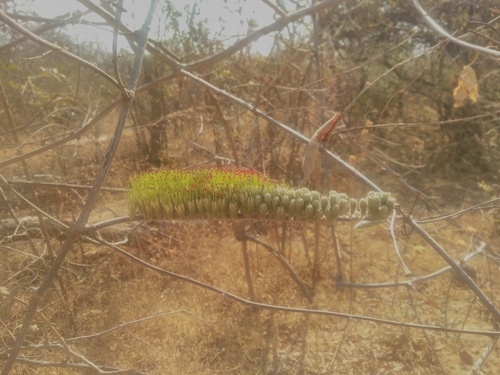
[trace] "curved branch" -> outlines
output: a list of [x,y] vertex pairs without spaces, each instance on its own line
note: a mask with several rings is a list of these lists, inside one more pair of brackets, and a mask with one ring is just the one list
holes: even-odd
[[456,263],[453,259],[440,244],[435,241],[425,230],[418,225],[412,217],[404,213],[399,205],[396,205],[396,212],[402,217],[403,221],[407,224],[427,242],[450,266],[458,275],[461,281],[468,286],[470,290],[474,293],[484,306],[490,313],[494,319],[494,327],[500,327],[500,312],[488,297],[471,278],[458,263]]
[[116,126],[114,135],[109,145],[103,161],[95,179],[93,186],[76,222],[69,228],[67,239],[61,247],[49,270],[40,285],[35,291],[32,296],[21,327],[0,375],[9,375],[16,360],[27,335],[32,321],[37,311],[37,309],[43,297],[52,284],[67,255],[72,248],[75,242],[84,233],[86,224],[88,220],[101,188],[108,173],[117,150],[129,111],[133,103],[134,93],[139,77],[145,52],[145,47],[150,29],[152,18],[156,8],[157,0],[151,0],[149,11],[142,27],[139,31],[140,40],[133,65],[131,74],[128,85],[129,94],[123,102],[118,122]]
[[118,82],[111,76],[99,68],[95,65],[66,50],[59,46],[49,42],[38,36],[22,26],[9,17],[2,11],[0,11],[0,20],[14,30],[28,38],[36,43],[68,58],[87,68],[103,77],[114,85],[120,87]]
[[[37,22],[49,22],[49,24],[43,26],[33,31],[34,34],[39,35],[54,29],[60,27],[70,24],[80,23],[84,24],[87,22],[80,18],[92,12],[89,11],[83,12],[77,11],[69,15],[64,15],[59,19],[55,20],[53,19],[47,19],[39,17],[25,16],[20,15],[16,14],[5,13],[10,17],[14,19],[18,19],[31,21],[33,20]],[[10,42],[0,47],[0,54],[20,43],[24,42],[28,38],[24,36]]]
[[[318,13],[324,10],[337,5],[346,0],[326,0],[314,5],[281,17],[278,20],[251,33],[236,42],[231,46],[221,52],[200,60],[187,64],[182,64],[176,59],[155,47],[152,41],[148,43],[147,48],[148,52],[152,53],[169,65],[172,69],[177,70],[183,69],[188,70],[200,69],[214,64],[223,59],[228,57],[261,37],[265,35],[279,30],[283,28],[288,24],[304,17]],[[114,25],[116,21],[114,16],[94,3],[90,0],[76,0],[107,21],[109,24]],[[138,35],[121,23],[120,28],[126,38],[130,38],[136,42]]]
[[[196,75],[186,70],[181,70],[182,74],[196,81],[206,87],[228,98],[254,113],[272,124],[277,126],[302,142],[309,143],[310,139],[293,129],[268,115],[253,105],[240,98],[233,95],[224,90],[220,89]],[[330,151],[321,146],[320,150],[326,153],[328,157],[336,161],[351,173],[362,181],[373,190],[380,192],[383,190],[379,187],[360,172],[352,166]]]
[[498,51],[463,41],[451,35],[445,30],[425,11],[417,0],[412,0],[415,7],[419,13],[423,16],[425,21],[429,27],[445,38],[451,42],[463,47],[487,54],[494,57],[500,58],[500,51]]
[[195,279],[172,272],[151,264],[124,250],[119,247],[98,238],[94,238],[94,240],[105,246],[113,249],[131,260],[164,276],[169,276],[189,283],[205,289],[242,304],[248,307],[285,312],[314,315],[330,316],[347,319],[354,319],[407,328],[431,330],[433,331],[486,336],[492,338],[500,337],[500,331],[467,330],[431,325],[408,323],[368,316],[337,312],[328,310],[299,308],[256,302],[246,299]]

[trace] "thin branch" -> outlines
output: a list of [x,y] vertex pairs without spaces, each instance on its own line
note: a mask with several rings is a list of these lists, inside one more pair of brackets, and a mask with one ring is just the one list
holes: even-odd
[[332,8],[346,1],[344,0],[326,0],[314,5],[310,6],[280,18],[274,22],[251,33],[244,37],[228,48],[221,52],[195,62],[186,65],[182,69],[189,70],[193,70],[198,69],[215,64],[217,62],[228,57],[244,48],[246,46],[257,40],[264,35],[277,31],[287,26],[288,24],[307,16],[311,16],[327,9]]
[[[200,60],[187,64],[183,64],[171,56],[166,54],[151,43],[148,43],[147,50],[166,63],[175,71],[182,69],[187,70],[192,70],[201,69],[212,65],[232,55],[265,35],[282,29],[290,23],[302,18],[318,13],[326,9],[331,8],[345,1],[346,0],[326,0],[314,5],[308,7],[287,15],[268,25],[256,30],[221,52]],[[110,24],[114,24],[115,20],[114,16],[89,0],[76,0],[103,18]],[[121,24],[120,29],[125,37],[129,38],[136,41],[138,36],[132,30],[128,29],[125,25]]]
[[128,86],[130,95],[124,100],[114,135],[109,145],[101,167],[97,174],[94,184],[76,222],[71,227],[68,232],[68,236],[43,281],[33,294],[22,325],[18,333],[9,356],[0,375],[8,375],[12,368],[27,335],[32,321],[36,313],[39,304],[46,291],[49,289],[57,275],[60,268],[74,243],[80,236],[85,227],[93,208],[100,190],[108,173],[117,150],[129,111],[133,102],[133,93],[136,87],[141,69],[145,51],[145,47],[155,9],[157,4],[157,0],[151,0],[149,11],[140,32],[140,41]]
[[[50,361],[41,361],[35,360],[28,358],[22,357],[17,358],[17,362],[39,367],[49,367],[69,369],[84,370],[90,370],[92,367],[85,363],[69,363],[65,361],[60,362]],[[133,370],[126,370],[105,366],[99,366],[99,373],[104,374],[111,374],[116,375],[120,374],[127,375],[150,375],[150,374],[137,371]]]
[[[453,269],[451,267],[450,265],[439,270],[429,274],[409,280],[394,282],[370,283],[369,284],[337,282],[333,283],[334,286],[345,288],[344,287],[352,288],[369,289],[387,288],[394,287],[403,287],[412,288],[416,284],[424,282],[430,280],[439,276]],[[487,244],[481,240],[481,244],[477,250],[473,252],[464,257],[460,264],[465,264],[474,257],[480,254],[483,254]],[[331,273],[330,276],[335,277]]]
[[[93,186],[67,183],[57,183],[41,181],[34,181],[18,180],[6,179],[9,185],[22,185],[38,187],[48,187],[60,189],[68,189],[91,190]],[[120,188],[108,187],[103,186],[101,189],[103,191],[118,192],[122,193],[128,190],[124,188]]]
[[[473,125],[473,121],[480,120],[484,120],[489,117],[494,121],[499,114],[500,116],[500,110],[496,110],[498,111],[494,111],[474,116],[438,121],[425,122],[407,123],[396,123],[378,124],[370,125],[369,129],[383,128],[406,127],[436,126],[461,124],[466,125]],[[336,135],[354,132],[364,131],[369,128],[365,126],[359,126],[357,127],[353,127],[346,129],[337,130],[332,133],[332,135]]]
[[[5,13],[10,17],[14,19],[42,22],[50,22],[50,24],[45,25],[36,30],[32,31],[33,34],[39,35],[58,27],[64,26],[68,24],[83,23],[81,19],[84,16],[92,12],[89,11],[83,12],[77,11],[63,15],[61,19],[48,19],[39,17],[27,16],[24,15]],[[20,43],[29,39],[26,37],[22,37],[0,47],[0,54]]]
[[495,348],[497,343],[499,339],[499,337],[494,337],[496,338],[493,338],[480,356],[476,361],[473,366],[472,370],[470,371],[468,375],[471,375],[482,374],[481,370],[480,370],[483,364],[484,364],[491,353]]
[[395,220],[396,216],[396,212],[394,209],[393,211],[390,223],[390,233],[393,240],[394,248],[397,256],[403,268],[405,275],[411,275],[412,273],[408,267],[406,265],[400,253],[399,248],[395,234],[394,229]]
[[63,145],[72,140],[78,138],[103,119],[121,104],[121,100],[117,100],[106,107],[95,117],[82,126],[80,129],[61,139],[52,143],[29,152],[27,152],[17,156],[4,161],[0,161],[0,168],[10,165],[35,156],[52,149],[58,146]]
[[471,278],[458,263],[456,263],[443,247],[442,247],[422,228],[409,216],[405,214],[399,205],[396,205],[395,209],[402,218],[405,223],[407,224],[427,242],[450,266],[457,274],[461,281],[466,284],[488,310],[495,320],[495,327],[500,326],[500,312],[490,300]]
[[281,265],[288,271],[290,275],[301,291],[303,295],[307,298],[309,302],[312,302],[312,297],[313,297],[309,288],[300,278],[292,267],[283,256],[281,253],[268,244],[262,241],[255,237],[245,234],[245,239],[253,242],[257,244],[262,246],[277,258]]
[[121,23],[121,16],[124,10],[123,5],[123,0],[118,0],[116,7],[116,13],[113,34],[112,53],[113,57],[112,59],[114,72],[117,80],[121,89],[125,91],[125,87],[122,81],[118,65],[118,59],[119,57],[117,51],[118,37],[119,27]]
[[260,0],[274,10],[280,17],[285,17],[287,16],[285,12],[278,6],[273,3],[269,0]]
[[439,332],[486,336],[493,338],[500,336],[500,331],[492,331],[470,330],[452,328],[430,325],[409,323],[390,320],[361,315],[343,313],[326,310],[312,309],[306,309],[255,302],[210,285],[195,279],[172,272],[151,264],[124,250],[119,247],[98,238],[93,238],[103,246],[110,247],[120,254],[145,267],[165,276],[169,276],[189,283],[202,288],[213,292],[242,304],[248,307],[293,313],[329,316],[347,319],[353,319],[413,329],[425,329]]
[[120,87],[118,82],[115,79],[95,65],[87,61],[57,45],[51,43],[41,38],[37,35],[33,33],[19,24],[9,17],[2,11],[0,11],[0,20],[14,30],[28,38],[38,44],[74,61],[83,66],[98,74],[103,77],[114,85]]
[[495,50],[487,48],[470,43],[464,41],[451,35],[438,24],[423,8],[417,0],[412,0],[414,6],[417,10],[424,18],[425,22],[429,25],[429,27],[445,38],[449,41],[463,47],[487,54],[494,57],[500,57],[500,51]]
[[500,198],[495,198],[490,200],[458,211],[451,213],[438,215],[422,219],[416,220],[419,224],[428,223],[444,220],[458,216],[460,216],[464,214],[481,208],[484,209],[490,209],[491,207],[486,207],[482,208],[483,206],[491,204],[500,201]]
[[[220,89],[196,75],[186,70],[181,70],[180,73],[192,79],[206,87],[217,92],[219,94],[228,98],[254,113],[272,124],[277,126],[302,142],[309,143],[310,139],[286,125],[266,114],[256,107],[240,98],[233,95],[224,90]],[[323,148],[320,149],[327,154],[326,155],[340,164],[346,169],[362,181],[373,190],[378,191],[382,191],[381,189],[365,176],[348,163],[343,160],[338,156]]]

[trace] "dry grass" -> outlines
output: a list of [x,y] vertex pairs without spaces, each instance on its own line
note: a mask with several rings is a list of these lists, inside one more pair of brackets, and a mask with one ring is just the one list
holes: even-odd
[[[45,343],[59,341],[61,335],[72,349],[98,365],[126,368],[153,374],[379,374],[467,374],[491,340],[485,337],[398,327],[354,319],[274,311],[247,307],[228,298],[177,279],[159,274],[107,248],[83,242],[73,249],[59,275],[56,285],[44,299],[31,330],[21,357],[39,361],[70,362],[74,359],[61,349],[39,347]],[[268,235],[252,233],[284,255],[302,281],[312,288],[315,298],[310,302],[304,297],[289,273],[267,249],[248,242],[250,270],[256,301],[275,305],[324,310],[405,322],[490,331],[493,325],[490,316],[469,290],[448,272],[409,288],[405,286],[363,289],[334,285],[338,274],[331,226],[322,222],[316,235],[314,224],[292,223],[284,227],[276,222],[264,223]],[[235,239],[232,222],[199,220],[145,223],[143,227],[145,235],[123,249],[157,267],[192,278],[244,298],[250,298],[242,253],[242,244]],[[377,283],[407,280],[397,259],[387,225],[355,230],[351,223],[339,222],[336,227],[345,283]],[[479,235],[493,247],[497,246],[495,214],[471,212],[460,219],[461,228],[443,222],[426,225],[426,230],[458,260],[475,250]],[[51,261],[49,256],[37,260],[31,256],[28,242],[4,245],[2,284],[20,301],[29,301],[34,287],[40,284]],[[405,261],[416,277],[426,275],[447,266],[416,234],[403,235],[398,223],[396,234]],[[88,193],[75,189],[39,188],[37,192],[44,210],[71,223]],[[134,137],[126,136],[107,180],[107,186],[123,187],[133,172],[144,169],[145,162],[135,153]],[[500,305],[496,291],[500,276],[497,264],[480,255],[467,263],[475,272],[475,280],[496,305]],[[128,214],[125,193],[103,192],[90,220],[95,222]],[[3,345],[10,347],[27,308],[21,302],[2,306],[2,325],[0,329]],[[95,165],[90,162],[73,165],[65,159],[69,171],[65,179],[84,183],[93,177]],[[61,367],[43,367],[17,363],[15,374],[73,374],[78,370]],[[357,197],[364,190],[339,172],[333,182],[335,189]],[[181,138],[170,150],[193,165],[201,157],[190,149],[188,141]],[[494,349],[482,369],[485,374],[494,374],[500,365],[500,354]],[[83,160],[98,160],[102,145],[91,143],[91,149],[82,146],[79,153]],[[287,159],[274,161],[274,170],[284,170]],[[29,214],[30,210],[17,201],[17,214]],[[56,251],[61,243],[53,239],[50,247]],[[34,237],[36,248],[43,248],[42,240]],[[405,208],[409,207],[408,196],[401,195]],[[319,261],[315,269],[315,252]],[[421,209],[417,216],[426,216]]]
[[[80,254],[76,248],[60,275],[58,284],[40,310],[74,349],[96,363],[160,374],[273,374],[284,373],[327,374],[392,373],[396,374],[467,373],[471,366],[470,360],[479,356],[490,340],[476,336],[449,334],[401,328],[354,320],[252,309],[200,288],[153,272],[109,250],[84,244]],[[299,276],[309,285],[315,284],[312,304],[303,298],[288,274],[263,247],[249,245],[251,272],[257,301],[278,305],[321,309],[407,322],[489,330],[492,324],[487,313],[468,290],[448,273],[411,288],[354,289],[335,287],[331,274],[337,273],[329,227],[321,225],[320,246],[321,267],[316,281],[311,274],[315,239],[313,226],[296,223],[287,230],[284,253]],[[199,221],[167,224],[160,229],[149,226],[151,231],[159,230],[155,239],[126,250],[155,266],[193,278],[240,296],[248,297],[241,247],[232,234],[232,223]],[[338,229],[346,279],[358,283],[389,282],[404,279],[386,229],[381,227],[353,232],[350,224],[340,222]],[[405,259],[415,275],[429,274],[445,266],[422,241],[413,235],[400,241],[405,248]],[[472,229],[460,230],[450,227],[439,229],[437,240],[452,250],[457,260],[469,252],[467,248]],[[479,286],[492,293],[499,280],[499,273],[482,258],[478,257],[470,263],[476,271]],[[43,273],[43,268],[30,267],[30,272],[8,283],[21,286],[16,297],[28,300],[30,285],[35,285]],[[40,317],[35,320],[29,343],[42,343],[44,338],[57,339]],[[102,332],[127,322],[167,313],[143,322],[133,323],[97,337],[74,341],[69,338]],[[261,238],[277,249],[282,229],[271,223],[268,227],[269,235]],[[475,214],[463,221],[464,227],[474,223],[477,231],[483,224],[487,229],[490,218]],[[494,373],[500,364],[498,354],[494,352],[483,368],[484,373]],[[63,360],[57,352],[33,350],[38,360]],[[9,319],[13,324],[22,320],[24,308],[16,304]],[[13,269],[22,269],[21,257],[12,256],[7,264]],[[33,373],[22,365],[17,365],[16,374]],[[53,369],[37,368],[37,374],[54,373]],[[56,373],[69,374],[75,371],[58,369]],[[15,334],[15,326],[6,326]],[[9,339],[3,328],[4,341]]]

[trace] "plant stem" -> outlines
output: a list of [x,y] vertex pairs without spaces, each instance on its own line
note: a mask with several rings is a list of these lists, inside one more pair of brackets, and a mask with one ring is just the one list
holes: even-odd
[[478,298],[492,315],[495,321],[495,329],[500,326],[500,313],[491,301],[463,269],[447,252],[442,246],[438,243],[422,228],[409,216],[404,213],[399,205],[396,205],[395,208],[398,213],[407,224],[411,226],[413,230],[421,236],[452,268],[458,275],[460,280],[464,282]]

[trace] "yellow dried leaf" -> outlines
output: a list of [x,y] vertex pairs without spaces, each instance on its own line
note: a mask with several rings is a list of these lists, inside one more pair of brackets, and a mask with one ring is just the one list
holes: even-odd
[[461,72],[458,79],[458,83],[457,87],[453,91],[454,102],[454,107],[457,108],[463,107],[465,101],[468,97],[471,101],[476,102],[478,97],[478,86],[475,72],[471,66],[465,66]]
[[366,129],[363,129],[360,134],[360,140],[363,141],[369,133],[370,132]]

